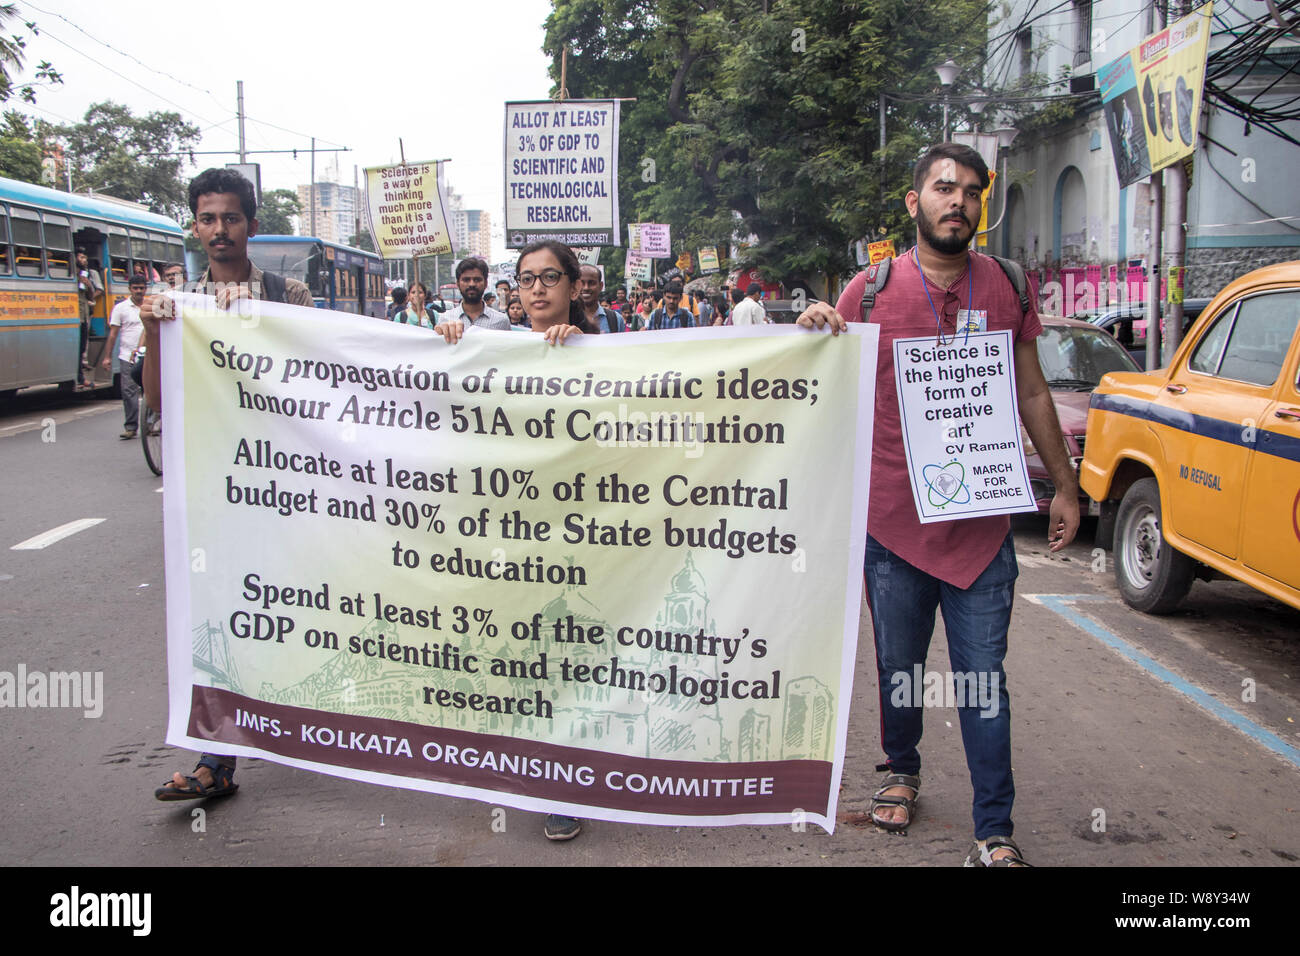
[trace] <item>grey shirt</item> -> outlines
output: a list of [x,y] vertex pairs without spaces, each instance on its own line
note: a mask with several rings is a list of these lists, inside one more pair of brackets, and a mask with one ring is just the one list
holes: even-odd
[[509,331],[511,327],[508,315],[485,305],[481,315],[476,319],[471,320],[465,314],[463,305],[458,305],[437,317],[437,325],[453,320],[459,320],[468,325],[486,329]]

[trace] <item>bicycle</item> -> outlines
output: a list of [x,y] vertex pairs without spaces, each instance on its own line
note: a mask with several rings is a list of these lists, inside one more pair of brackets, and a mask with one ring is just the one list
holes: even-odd
[[162,430],[161,413],[150,410],[142,394],[140,401],[139,419],[141,440],[145,459],[150,469],[158,476],[163,475],[162,458]]
[[[161,412],[151,410],[148,405],[142,388],[140,395],[138,421],[141,441],[146,462],[155,475],[161,476],[163,472]],[[130,373],[134,378],[142,366],[138,363]],[[144,349],[140,348],[137,356],[143,356]],[[141,381],[136,378],[137,384]]]

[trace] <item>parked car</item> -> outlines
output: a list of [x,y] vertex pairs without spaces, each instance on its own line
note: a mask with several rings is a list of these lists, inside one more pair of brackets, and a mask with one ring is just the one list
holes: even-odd
[[[1036,342],[1040,362],[1053,397],[1071,461],[1077,471],[1086,446],[1086,430],[1090,395],[1105,374],[1112,371],[1137,372],[1141,369],[1113,337],[1087,322],[1044,315],[1040,317],[1044,330]],[[1032,493],[1041,513],[1047,514],[1056,489],[1035,448],[1022,428],[1022,434]],[[1099,515],[1098,506],[1085,495],[1080,495],[1081,513]]]
[[1180,603],[1196,577],[1231,576],[1295,608],[1300,608],[1300,367],[1300,260],[1259,269],[1228,284],[1209,304],[1180,346],[1169,368],[1145,373],[1113,374],[1093,392],[1088,417],[1089,440],[1080,472],[1082,489],[1115,515],[1114,561],[1117,586],[1129,606],[1151,613],[1168,613]]
[[[1072,318],[1089,322],[1109,332],[1122,344],[1142,370],[1146,368],[1146,330],[1147,324],[1145,303],[1132,301],[1117,306],[1088,310],[1074,314]],[[1183,302],[1184,335],[1211,300],[1207,298],[1189,298]]]

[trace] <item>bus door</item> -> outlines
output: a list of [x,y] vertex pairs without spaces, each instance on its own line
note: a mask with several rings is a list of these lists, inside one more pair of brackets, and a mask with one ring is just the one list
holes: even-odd
[[354,292],[353,297],[355,301],[355,312],[359,315],[365,315],[367,296],[365,268],[364,263],[350,267],[350,279]]
[[[100,274],[104,281],[104,294],[101,299],[102,305],[97,305],[92,319],[89,343],[87,352],[97,385],[107,384],[117,372],[117,358],[113,355],[110,369],[106,373],[101,366],[109,329],[108,321],[114,307],[129,296],[128,281],[132,273],[130,246],[127,231],[120,226],[108,225],[107,230],[107,256]],[[97,265],[87,251],[92,266]]]
[[[99,277],[99,287],[104,290],[108,288],[107,271],[104,265],[108,257],[107,234],[100,229],[86,224],[84,220],[74,220],[73,242],[75,251],[82,251],[87,255],[88,269]],[[107,304],[108,295],[100,294],[92,305],[92,334],[97,326],[102,329],[110,310]]]

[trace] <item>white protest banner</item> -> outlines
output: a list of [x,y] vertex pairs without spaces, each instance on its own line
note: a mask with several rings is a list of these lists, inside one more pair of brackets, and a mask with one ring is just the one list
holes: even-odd
[[933,336],[894,340],[895,372],[905,447],[915,505],[921,524],[970,516],[1036,511],[1021,443],[1015,395],[1014,352],[1010,331],[957,335],[952,342],[937,346]]
[[580,336],[557,348],[531,333],[470,330],[456,347],[417,328],[311,309],[242,300],[246,318],[220,312],[211,298],[184,295],[181,320],[164,326],[169,744],[270,760],[348,778],[590,818],[686,825],[789,824],[793,816],[832,829],[843,761],[859,620],[878,333],[871,325],[837,337],[788,327]]
[[573,251],[577,257],[580,264],[595,266],[599,266],[600,247],[574,247]]
[[442,163],[429,162],[392,166],[366,168],[366,205],[367,221],[379,255],[386,259],[445,254],[452,251],[449,227],[441,198]]
[[644,258],[630,251],[626,253],[625,270],[625,276],[641,282],[649,282],[652,278],[652,259]]
[[671,258],[671,228],[669,224],[641,223],[639,227],[639,254],[648,258]]
[[505,230],[507,247],[520,248],[535,240],[554,239],[573,246],[619,245],[618,167],[619,103],[614,100],[571,100],[567,101],[511,102],[505,103]]

